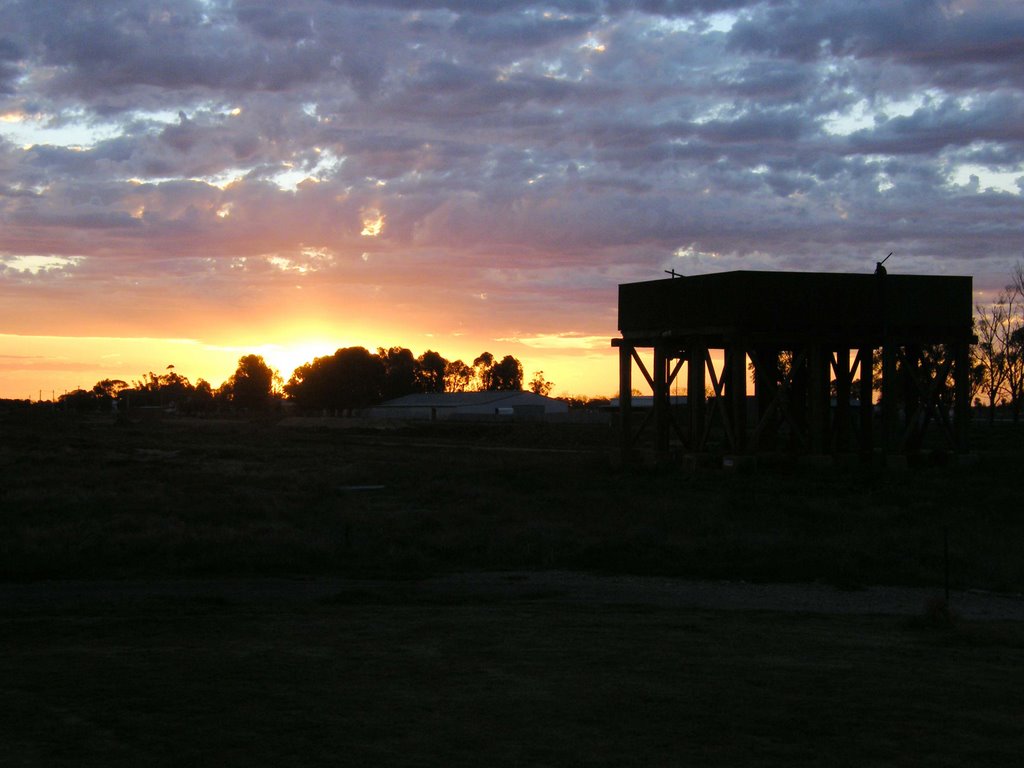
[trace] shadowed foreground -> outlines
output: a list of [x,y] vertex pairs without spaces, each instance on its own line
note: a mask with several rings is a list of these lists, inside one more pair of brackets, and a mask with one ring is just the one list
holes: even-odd
[[783,462],[748,475],[711,470],[690,474],[677,470],[616,471],[608,462],[613,431],[595,426],[479,424],[392,429],[332,429],[313,419],[306,428],[259,423],[174,420],[152,425],[118,425],[109,420],[10,419],[0,424],[0,579],[81,578],[151,578],[317,574],[393,578],[460,571],[557,569],[757,581],[823,582],[848,587],[876,584],[941,585],[945,577],[944,544],[948,533],[950,580],[956,586],[1015,592],[1024,588],[1024,516],[1019,514],[1020,432],[980,434],[978,463],[973,466],[931,466],[909,471],[878,472],[858,466],[808,467]]
[[362,764],[415,765],[627,764],[779,765],[1013,765],[1024,747],[1019,690],[1024,624],[1000,622],[944,624],[922,618],[705,610],[569,599],[557,594],[424,594],[403,585],[379,585],[299,600],[110,595],[47,608],[45,600],[8,607],[0,615],[0,707],[6,713],[0,735],[0,764],[41,766]]
[[[985,610],[978,588],[1019,592],[1024,581],[1018,489],[1019,435],[1007,432],[974,467],[934,467],[896,474],[785,465],[750,475],[669,471],[614,472],[607,461],[607,432],[479,427],[398,431],[184,421],[138,426],[57,418],[4,422],[0,436],[0,732],[0,765],[52,766],[221,765],[869,765],[1011,765],[1024,750],[1020,698],[1024,623],[1014,619],[1020,600],[990,596]],[[798,600],[735,602],[736,588],[687,602],[674,596],[668,577],[786,582]],[[829,614],[828,605],[871,602],[877,585],[909,585],[895,610]],[[942,595],[947,530],[951,581],[964,617],[951,623],[923,595]],[[625,589],[594,588],[592,575],[556,578],[555,569],[624,574]],[[521,570],[529,575],[486,577],[495,570]]]

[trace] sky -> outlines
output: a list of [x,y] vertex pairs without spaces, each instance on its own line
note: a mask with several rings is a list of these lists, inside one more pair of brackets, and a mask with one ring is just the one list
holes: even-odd
[[110,377],[130,381],[173,365],[179,374],[220,385],[244,354],[259,353],[287,379],[296,366],[344,346],[402,346],[470,361],[482,351],[514,356],[555,383],[554,394],[611,395],[617,389],[617,286],[621,283],[740,269],[870,272],[890,251],[889,273],[973,275],[977,301],[992,300],[1024,252],[1024,3],[1013,1],[561,0],[235,0],[0,0],[0,397],[45,398]]

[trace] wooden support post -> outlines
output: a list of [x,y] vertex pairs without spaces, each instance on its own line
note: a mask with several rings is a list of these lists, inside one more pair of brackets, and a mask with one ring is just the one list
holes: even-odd
[[791,417],[795,421],[793,434],[790,438],[794,448],[805,448],[808,446],[799,446],[801,439],[798,432],[809,430],[808,417],[809,413],[808,398],[809,352],[806,346],[794,346],[790,371],[790,400],[789,405]]
[[746,446],[746,395],[747,375],[745,346],[734,341],[725,351],[725,391],[728,411],[732,422],[734,442],[733,449],[735,453],[744,453]]
[[706,365],[705,360],[707,352],[706,345],[696,340],[690,340],[687,351],[687,406],[691,449],[696,453],[704,450],[703,439],[705,427],[705,421],[706,399],[705,395],[706,379]]
[[915,421],[924,415],[918,411],[928,405],[921,383],[930,381],[933,373],[924,362],[920,344],[908,344],[904,348],[901,382],[903,394],[903,433],[906,437],[904,441],[906,447],[914,449],[919,448],[921,437],[921,430]]
[[860,409],[860,442],[859,447],[862,454],[869,454],[873,452],[874,445],[873,428],[874,407],[873,400],[874,392],[873,369],[873,348],[862,346],[858,351],[860,358],[860,389],[859,393]]
[[657,452],[663,455],[667,454],[669,449],[670,426],[668,373],[668,362],[665,347],[657,344],[654,348],[654,358],[652,374],[653,382],[653,406]]
[[970,353],[968,341],[958,341],[953,345],[954,363],[954,384],[955,388],[954,403],[954,424],[955,450],[959,453],[967,453],[969,449],[969,437],[971,413],[970,392]]
[[775,346],[759,345],[753,350],[751,357],[754,363],[754,392],[757,414],[757,424],[755,432],[756,445],[751,446],[753,450],[775,448],[777,433],[774,422],[769,420],[769,412],[773,404],[778,408],[778,401],[780,385],[777,373],[777,363],[780,352]]
[[828,354],[820,343],[813,343],[808,347],[807,362],[807,407],[809,448],[811,453],[820,455],[828,452],[827,436],[828,432],[829,379],[830,365]]
[[885,339],[882,346],[882,379],[881,383],[882,433],[882,448],[885,453],[894,453],[900,450],[898,417],[900,388],[896,373],[897,343],[890,339]]
[[620,413],[621,447],[623,461],[627,461],[631,451],[633,438],[632,427],[632,360],[634,349],[631,345],[624,341],[619,345],[619,395]]
[[836,404],[833,433],[834,447],[837,452],[844,453],[849,450],[849,437],[851,421],[851,394],[852,374],[850,366],[850,347],[846,345],[839,347],[836,351]]

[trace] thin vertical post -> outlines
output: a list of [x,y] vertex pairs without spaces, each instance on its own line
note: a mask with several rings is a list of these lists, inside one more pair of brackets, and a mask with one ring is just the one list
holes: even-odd
[[[809,422],[808,383],[810,363],[809,358],[809,351],[805,345],[794,345],[790,374],[790,413],[801,429],[808,430],[808,440],[810,439],[809,430]],[[794,446],[798,443],[799,437],[795,432],[791,437]]]
[[954,430],[955,450],[959,453],[966,453],[969,449],[969,439],[971,411],[970,394],[970,357],[969,344],[965,341],[957,341],[954,346]]
[[619,345],[619,397],[620,413],[621,447],[623,459],[626,460],[632,448],[632,362],[633,346],[624,341]]
[[920,410],[922,405],[928,406],[923,400],[918,381],[930,378],[932,371],[927,367],[923,358],[921,345],[915,343],[904,346],[903,363],[901,381],[903,393],[903,406],[904,414],[903,433],[906,437],[904,447],[912,451],[920,447],[924,422]]
[[733,426],[735,444],[733,448],[735,452],[740,453],[744,452],[746,445],[746,392],[747,376],[745,347],[734,340],[725,351],[725,368],[724,377],[726,381],[725,392]]
[[775,448],[778,438],[778,415],[770,422],[766,420],[773,403],[778,407],[782,396],[781,389],[789,383],[779,381],[779,359],[782,351],[776,346],[762,344],[755,348],[752,358],[756,357],[754,375],[754,392],[757,409],[758,431],[757,448]]
[[860,412],[860,451],[865,454],[870,454],[874,449],[873,420],[874,415],[873,402],[874,393],[873,366],[874,348],[862,346],[858,351],[860,359],[860,386],[859,390]]
[[690,442],[691,448],[695,453],[700,452],[703,448],[702,440],[704,435],[705,423],[706,397],[705,393],[706,381],[706,362],[707,348],[705,344],[697,340],[691,340],[688,347],[687,362],[687,409],[689,417]]
[[949,527],[947,523],[943,528],[944,567],[945,606],[948,612],[950,608],[950,578],[949,555]]
[[768,373],[768,367],[772,365],[777,358],[777,351],[765,345],[758,345],[754,350],[752,358],[756,358],[754,373],[754,394],[757,406],[758,420],[764,417],[772,400],[777,383],[773,374],[770,379]]
[[668,407],[669,403],[668,372],[668,360],[664,346],[655,344],[653,369],[651,372],[653,380],[653,401],[656,441],[656,450],[661,454],[667,454],[669,449],[669,418]]
[[898,394],[900,389],[896,373],[896,363],[897,345],[892,339],[884,339],[882,347],[882,379],[881,383],[882,391],[881,395],[882,419],[882,440],[883,450],[887,453],[894,453],[899,449],[898,424]]
[[826,438],[828,430],[828,403],[829,361],[825,351],[820,343],[814,342],[807,349],[807,402],[809,448],[812,454],[822,454],[826,452]]
[[846,452],[849,448],[849,437],[851,414],[851,395],[852,375],[850,367],[850,347],[842,344],[836,351],[836,407],[834,425],[835,449],[839,452]]

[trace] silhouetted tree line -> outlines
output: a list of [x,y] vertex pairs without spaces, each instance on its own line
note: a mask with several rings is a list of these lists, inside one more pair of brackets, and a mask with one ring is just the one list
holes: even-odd
[[[499,360],[485,351],[469,365],[461,360],[448,361],[436,351],[428,350],[418,357],[404,347],[378,348],[375,354],[363,347],[347,347],[299,366],[282,386],[281,377],[257,354],[240,357],[235,373],[216,390],[203,378],[193,384],[169,365],[163,374],[150,372],[130,384],[122,380],[106,379],[97,383],[91,390],[78,389],[60,396],[59,403],[64,407],[79,411],[108,411],[115,408],[172,407],[184,413],[205,413],[213,411],[260,411],[272,406],[285,396],[301,408],[309,410],[351,411],[410,394],[434,392],[457,392],[483,390],[522,390],[524,381],[523,366],[514,356],[507,355]],[[546,396],[554,386],[538,370],[529,384],[530,390]]]
[[62,407],[80,412],[97,411],[109,411],[118,408],[162,407],[175,409],[185,413],[207,413],[220,410],[263,410],[279,399],[280,377],[260,356],[252,354],[240,358],[235,373],[217,389],[201,377],[194,385],[188,378],[177,373],[171,364],[163,374],[149,372],[131,384],[119,379],[105,379],[95,384],[91,390],[77,389],[61,395],[57,401]]
[[463,360],[448,361],[437,352],[430,350],[415,358],[410,350],[401,347],[379,348],[375,354],[362,347],[339,348],[333,355],[318,358],[297,368],[284,388],[285,393],[300,407],[311,410],[349,411],[411,394],[434,392],[459,392],[477,390],[522,390],[524,369],[517,359],[509,354],[497,362],[491,353],[485,351],[468,366]]
[[975,326],[978,342],[973,349],[973,371],[978,390],[987,400],[990,423],[994,420],[997,407],[1006,406],[1011,412],[1014,423],[1018,423],[1024,401],[1024,263],[1018,263],[1011,277],[1011,281],[993,304],[988,306],[977,305]]

